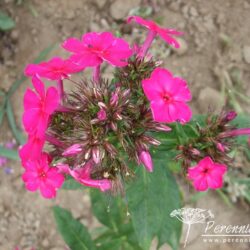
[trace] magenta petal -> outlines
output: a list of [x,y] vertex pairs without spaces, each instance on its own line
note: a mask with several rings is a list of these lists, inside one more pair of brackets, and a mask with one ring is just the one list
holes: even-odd
[[98,188],[102,191],[104,192],[105,191],[109,190],[111,187],[111,182],[108,180],[99,180],[85,179],[81,179],[80,182],[86,186],[92,187],[94,188]]
[[214,189],[222,188],[223,184],[223,181],[222,176],[217,176],[219,175],[213,176],[209,175],[208,177],[207,175],[207,181],[209,188]]
[[199,191],[206,191],[208,188],[208,186],[206,178],[203,178],[201,177],[199,178],[195,180],[194,180],[193,184],[196,190]]
[[36,180],[32,181],[29,181],[25,183],[25,185],[26,189],[32,192],[36,192],[34,191],[38,190],[39,186],[39,182]]
[[168,109],[168,105],[161,99],[157,100],[159,101],[152,101],[150,106],[152,111],[152,114],[155,121],[160,122],[173,122],[174,120],[170,117]]
[[22,175],[22,178],[24,182],[28,182],[29,181],[37,178],[38,176],[37,172],[35,170],[34,172],[29,170],[25,170],[27,171]]
[[179,48],[180,46],[180,45],[177,40],[170,36],[167,30],[166,31],[162,30],[158,32],[159,36],[167,43],[171,45],[176,48]]
[[173,102],[168,105],[169,109],[169,114],[173,121],[179,121],[183,124],[190,121],[192,117],[192,112],[188,105],[186,103],[182,102]]
[[49,114],[51,114],[55,111],[59,104],[59,98],[60,100],[59,95],[57,89],[53,87],[49,87],[46,93],[45,107],[45,111]]
[[161,98],[162,96],[162,90],[161,86],[157,85],[153,79],[146,79],[142,81],[142,85],[144,93],[148,99],[152,101],[152,100],[156,100]]
[[77,154],[81,152],[82,150],[82,146],[79,144],[73,144],[73,145],[67,148],[62,154],[63,156],[67,156]]
[[56,196],[56,192],[55,188],[47,183],[46,183],[42,181],[40,183],[40,191],[43,197],[49,199],[55,198]]
[[73,54],[70,58],[73,62],[82,67],[94,67],[99,65],[103,62],[102,58],[95,54],[87,52],[88,53],[85,53]]
[[44,98],[45,96],[45,88],[44,84],[37,76],[33,76],[32,81],[34,87],[41,98]]
[[52,186],[56,188],[60,188],[62,185],[64,181],[64,176],[58,172],[58,169],[54,167],[51,167],[47,173],[47,182]]
[[31,64],[27,65],[24,72],[25,76],[33,76],[39,73],[40,69],[40,66],[39,66],[35,64]]
[[139,16],[131,16],[127,18],[127,21],[128,23],[132,21],[133,20],[137,23],[153,31],[157,31],[158,29],[157,30],[157,26],[153,21],[149,20],[146,20]]
[[116,54],[109,53],[111,54],[105,54],[107,55],[103,56],[103,59],[111,64],[111,65],[119,67],[123,67],[127,65],[128,63],[124,61],[123,61],[119,58],[118,58]]
[[189,168],[188,171],[188,178],[191,179],[196,179],[201,173],[200,169],[196,166],[195,167]]
[[28,109],[30,110],[26,110],[23,115],[23,124],[25,129],[28,133],[31,132],[35,131],[36,128],[37,130],[38,123],[40,119],[40,110],[38,109]]
[[181,78],[176,77],[175,79],[174,77],[174,84],[176,87],[176,89],[174,95],[174,100],[184,102],[190,101],[192,98],[192,96],[187,84],[185,80]]
[[152,172],[153,170],[153,164],[151,156],[149,152],[147,151],[142,151],[139,156],[139,158],[142,163],[149,172]]
[[199,163],[199,166],[203,168],[204,167],[213,165],[213,161],[212,161],[211,157],[207,156],[206,157],[202,159]]
[[161,89],[161,92],[163,96],[165,93],[169,93],[171,94],[173,93],[172,88],[177,88],[176,84],[175,84],[173,76],[171,72],[166,69],[162,68],[156,68],[152,73],[150,77],[154,83],[154,84],[157,89]]
[[34,108],[39,108],[40,101],[36,93],[35,94],[32,90],[28,89],[27,89],[24,96],[24,110],[26,110]]
[[75,38],[70,38],[68,39],[67,40],[63,42],[62,47],[67,50],[71,52],[77,53],[82,51],[82,50],[86,48],[84,46],[79,39]]
[[60,173],[66,174],[70,174],[70,169],[69,165],[61,163],[58,163],[60,164],[56,164],[58,165],[56,166]]

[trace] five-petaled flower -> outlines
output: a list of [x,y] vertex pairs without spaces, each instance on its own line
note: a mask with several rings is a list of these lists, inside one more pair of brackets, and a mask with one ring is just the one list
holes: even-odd
[[105,32],[99,33],[95,32],[91,32],[83,35],[81,40],[74,38],[70,38],[66,40],[63,44],[63,48],[73,53],[73,54],[70,58],[73,62],[84,67],[95,67],[100,65],[104,60],[112,65],[120,67],[127,65],[126,60],[131,56],[132,52],[127,42],[120,38],[115,37],[109,32]]
[[24,96],[24,107],[23,122],[25,130],[28,134],[32,134],[39,137],[43,137],[48,125],[50,115],[55,111],[58,106],[59,102],[59,97],[57,89],[53,87],[49,87],[45,92],[45,87],[43,82],[35,75],[32,79],[33,85],[37,93],[36,93],[30,89],[27,89]]
[[25,183],[26,189],[32,192],[33,192],[39,189],[43,197],[46,198],[50,199],[55,197],[57,189],[59,189],[62,185],[64,181],[64,177],[59,171],[56,167],[50,167],[49,165],[51,161],[51,160],[48,154],[44,153],[39,156],[40,157],[35,160],[31,161],[27,161],[24,165],[25,171],[23,175],[22,174],[22,178]]
[[150,78],[143,80],[142,83],[143,89],[146,96],[149,100],[154,120],[158,122],[165,122],[169,123],[177,121],[184,123],[190,121],[192,114],[191,109],[187,106],[186,102],[191,100],[191,93],[187,85],[186,81],[178,77],[173,77],[171,73],[165,69],[161,68],[156,68],[151,74]]
[[69,77],[71,75],[70,74],[78,72],[84,69],[84,67],[77,65],[70,60],[69,59],[65,60],[59,57],[55,57],[53,58],[47,62],[42,62],[38,64],[30,64],[26,67],[24,72],[26,76],[33,76],[37,75],[40,77],[46,78],[50,80],[62,80]]
[[208,188],[215,189],[221,188],[223,185],[223,176],[226,172],[227,171],[227,167],[225,165],[214,162],[213,161],[209,156],[208,156],[203,159],[195,166],[191,168],[188,169],[188,178],[193,182],[194,188],[198,191],[206,191]]

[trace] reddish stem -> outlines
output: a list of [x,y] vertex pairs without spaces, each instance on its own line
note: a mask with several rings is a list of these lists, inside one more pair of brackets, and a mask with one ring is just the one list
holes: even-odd
[[151,45],[157,33],[155,31],[149,30],[149,32],[148,33],[145,41],[141,48],[140,53],[139,51],[139,56],[140,58],[144,58],[146,56],[147,52]]
[[100,63],[98,66],[94,67],[93,72],[93,81],[97,83],[99,83],[100,79]]

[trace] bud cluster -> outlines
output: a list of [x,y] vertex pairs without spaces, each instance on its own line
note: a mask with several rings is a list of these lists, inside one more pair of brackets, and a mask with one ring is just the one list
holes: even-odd
[[250,129],[236,129],[238,128],[230,123],[237,117],[237,113],[233,111],[229,111],[227,112],[223,110],[219,115],[215,115],[211,113],[208,115],[205,121],[205,125],[201,127],[200,125],[196,124],[196,130],[198,134],[196,138],[188,140],[187,144],[178,146],[178,150],[182,152],[176,156],[177,161],[181,159],[184,173],[186,173],[192,162],[198,162],[206,156],[210,156],[216,162],[228,165],[232,165],[233,160],[228,154],[236,145],[235,137],[241,135],[250,134]]

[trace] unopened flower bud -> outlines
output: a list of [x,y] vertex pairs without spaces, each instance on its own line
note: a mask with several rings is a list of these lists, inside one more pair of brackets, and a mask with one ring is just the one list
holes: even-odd
[[92,155],[93,161],[97,164],[99,164],[101,160],[101,156],[99,147],[93,147],[92,150]]
[[114,114],[114,119],[118,120],[122,120],[123,119],[121,115],[117,112]]
[[117,124],[113,122],[112,121],[110,125],[112,130],[116,132],[118,128],[117,129]]
[[198,149],[194,148],[193,148],[190,150],[191,154],[195,156],[200,155],[200,151]]
[[113,93],[111,98],[110,101],[110,105],[113,106],[117,106],[118,105],[118,101],[119,97],[117,93]]
[[239,136],[246,135],[250,135],[250,128],[239,128],[241,129],[237,129],[229,131],[224,132],[219,135],[220,138],[234,137]]
[[171,128],[165,125],[161,124],[157,124],[155,127],[155,129],[159,131],[168,132],[172,130]]
[[117,151],[115,147],[111,144],[107,142],[105,142],[104,145],[104,147],[111,155],[113,158],[116,154],[117,156]]
[[139,155],[139,159],[146,169],[147,171],[152,172],[153,170],[153,164],[151,156],[149,152],[147,151],[141,151]]
[[98,102],[98,106],[102,109],[102,108],[106,109],[108,107],[104,104],[106,103],[100,102]]
[[226,113],[226,114],[223,118],[223,122],[225,122],[226,123],[231,121],[235,119],[237,115],[238,114],[234,111],[230,111]]
[[216,148],[220,151],[224,153],[225,152],[225,148],[222,143],[217,142],[219,143],[216,144]]
[[82,146],[79,144],[73,144],[73,145],[67,148],[62,154],[64,156],[68,156],[77,154],[81,152],[82,150]]
[[98,89],[97,88],[93,88],[94,95],[96,99],[101,99],[102,95]]
[[98,111],[97,116],[100,121],[103,121],[107,119],[107,115],[105,110],[102,108]]

